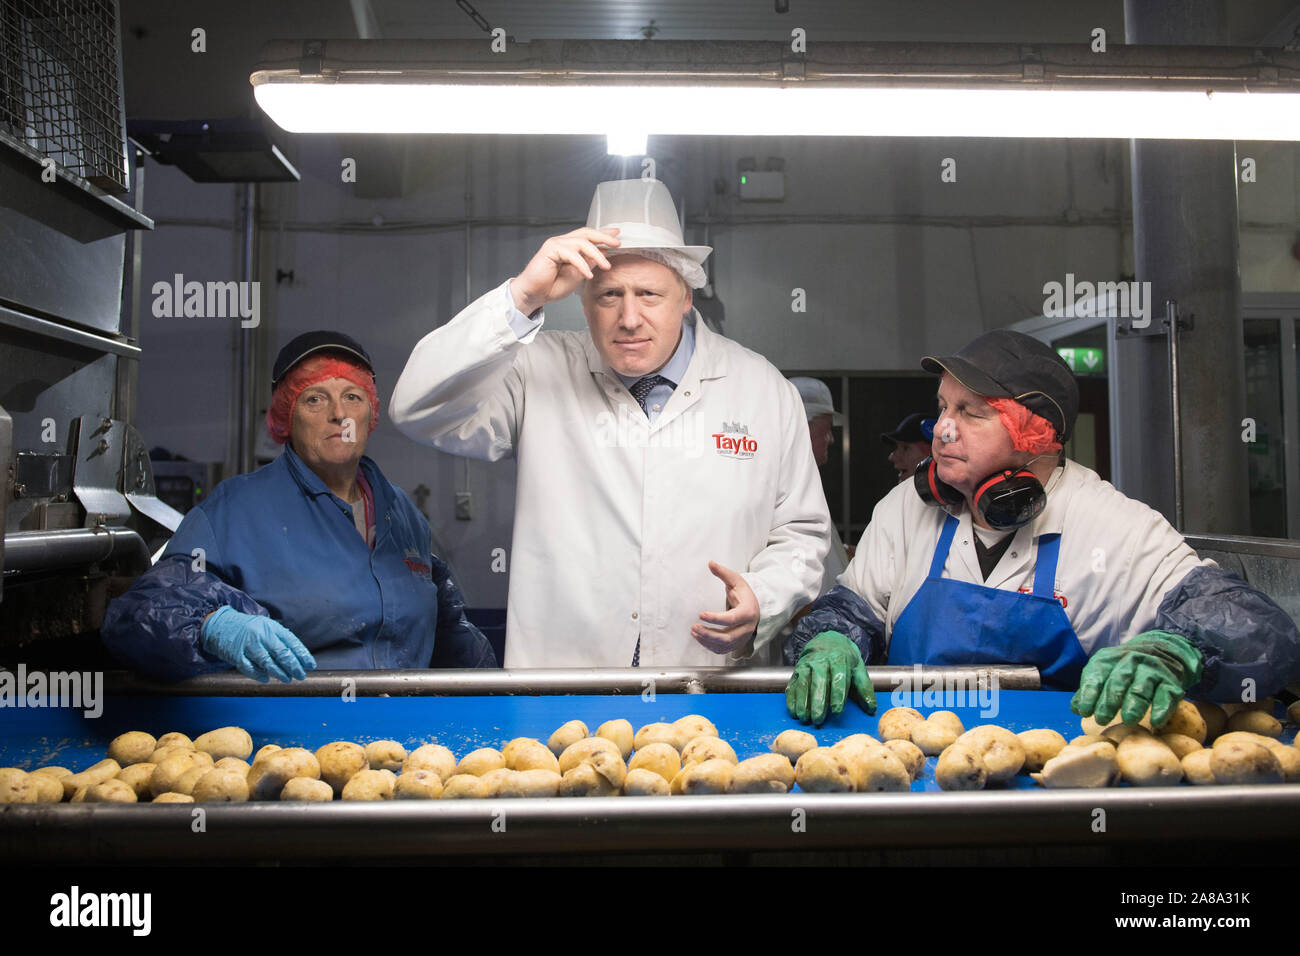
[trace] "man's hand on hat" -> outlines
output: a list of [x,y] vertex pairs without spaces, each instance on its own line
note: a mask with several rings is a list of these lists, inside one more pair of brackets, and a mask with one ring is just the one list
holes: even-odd
[[570,295],[583,279],[594,278],[593,266],[608,270],[611,265],[596,243],[617,247],[621,241],[617,239],[618,227],[611,227],[605,231],[582,227],[564,235],[548,238],[518,276],[511,280],[510,291],[517,308],[525,314],[531,314],[546,304]]
[[691,635],[703,646],[716,654],[727,654],[744,645],[756,628],[759,621],[760,611],[756,596],[741,574],[711,560],[708,569],[726,585],[727,610],[722,612],[703,611],[700,615],[700,621],[691,627]]

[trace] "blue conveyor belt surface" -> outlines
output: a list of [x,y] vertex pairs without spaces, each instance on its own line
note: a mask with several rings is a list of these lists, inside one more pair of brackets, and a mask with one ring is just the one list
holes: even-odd
[[[710,718],[741,759],[768,752],[775,735],[790,728],[810,730],[823,746],[855,732],[876,735],[878,721],[850,703],[842,715],[815,729],[790,719],[782,694],[739,693],[735,694],[661,694],[649,701],[636,696],[359,697],[349,701],[334,697],[126,697],[106,699],[101,717],[89,720],[77,709],[8,707],[0,711],[0,765],[29,769],[54,763],[79,772],[104,758],[111,738],[129,730],[142,730],[157,735],[176,730],[193,736],[221,726],[238,725],[251,733],[255,749],[269,743],[314,749],[334,740],[369,741],[393,738],[410,749],[431,741],[447,746],[459,757],[479,747],[498,747],[519,735],[545,740],[563,721],[584,720],[592,734],[603,721],[625,717],[636,729],[647,723],[672,720],[693,713]],[[878,715],[899,704],[927,713],[944,708],[955,711],[968,729],[983,723],[996,723],[1014,732],[1043,727],[1055,729],[1069,739],[1080,734],[1079,719],[1069,709],[1069,692],[1003,690],[983,715],[979,708],[927,704],[918,694],[880,695]],[[923,777],[912,785],[915,792],[938,790],[933,774],[936,758],[930,757]],[[1037,789],[1031,778],[1022,774],[1012,782],[1017,789]],[[1288,727],[1284,740],[1294,739],[1294,728]]]

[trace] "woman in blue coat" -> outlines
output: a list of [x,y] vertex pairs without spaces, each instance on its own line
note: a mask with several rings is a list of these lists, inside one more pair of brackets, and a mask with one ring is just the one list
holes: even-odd
[[497,666],[487,639],[464,617],[463,599],[445,564],[432,554],[429,525],[403,492],[392,485],[363,451],[379,413],[370,357],[357,342],[338,332],[312,332],[297,337],[280,351],[273,370],[273,399],[266,419],[271,436],[287,447],[278,459],[253,473],[228,478],[186,516],[156,565],[109,605],[100,634],[112,653],[135,670],[170,681],[232,667],[258,681],[302,679],[307,670]]

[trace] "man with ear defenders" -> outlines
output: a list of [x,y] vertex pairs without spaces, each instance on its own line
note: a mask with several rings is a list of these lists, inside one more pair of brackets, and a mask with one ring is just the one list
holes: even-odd
[[1081,715],[1136,724],[1150,706],[1155,725],[1163,724],[1186,693],[1207,700],[1240,701],[1245,678],[1253,678],[1258,696],[1273,694],[1300,670],[1300,636],[1288,615],[1263,593],[1196,554],[1158,512],[1122,494],[1091,470],[1060,455],[1078,414],[1078,387],[1066,365],[1049,346],[1021,333],[1001,329],[980,336],[949,358],[924,357],[921,367],[941,376],[931,456],[878,504],[853,559],[834,587],[816,601],[784,645],[784,661],[796,669],[786,689],[790,715],[819,725],[851,696],[869,713],[875,713],[875,696],[864,662],[910,665],[1030,664],[1039,667],[1046,688],[1075,690],[1071,709]]

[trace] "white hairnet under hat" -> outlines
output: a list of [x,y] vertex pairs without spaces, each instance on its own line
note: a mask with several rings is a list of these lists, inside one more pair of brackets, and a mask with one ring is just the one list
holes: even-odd
[[598,183],[590,206],[586,226],[601,230],[618,227],[620,247],[604,250],[607,257],[632,254],[646,257],[672,268],[694,289],[703,287],[708,280],[702,264],[713,249],[708,246],[689,246],[685,244],[671,195],[664,183],[653,179],[631,179]]

